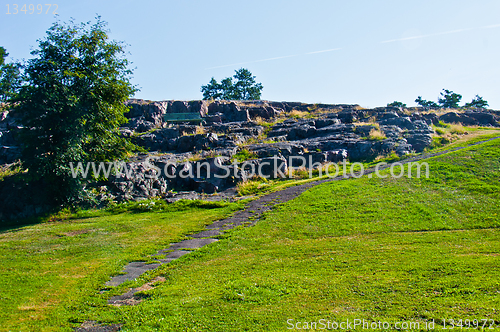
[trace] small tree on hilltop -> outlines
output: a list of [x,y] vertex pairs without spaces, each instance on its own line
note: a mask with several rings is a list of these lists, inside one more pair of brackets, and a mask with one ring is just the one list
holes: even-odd
[[85,23],[77,25],[72,22],[68,24],[54,23],[48,31],[45,39],[39,41],[39,48],[31,52],[35,57],[27,62],[25,69],[25,83],[16,99],[17,104],[16,111],[20,115],[23,128],[21,133],[22,145],[22,162],[32,180],[39,181],[47,191],[45,195],[52,198],[52,203],[59,204],[73,203],[86,199],[84,187],[88,180],[72,177],[70,163],[110,161],[127,156],[129,152],[136,148],[131,142],[119,135],[118,127],[127,121],[124,114],[129,109],[123,104],[137,89],[128,82],[132,72],[128,69],[128,61],[123,57],[124,49],[122,44],[108,39],[106,24],[98,16],[96,24]]
[[211,81],[208,84],[201,87],[201,91],[205,100],[212,99],[235,100],[260,100],[261,94],[263,87],[261,83],[256,83],[255,78],[249,70],[244,68],[235,71],[235,75],[222,80],[220,84],[212,77]]
[[234,86],[236,100],[260,100],[261,95],[261,91],[263,87],[261,83],[256,83],[255,78],[252,74],[248,69],[240,68],[242,69],[237,70],[234,76],[236,82]]
[[421,95],[420,97],[419,95],[415,101],[417,104],[425,108],[439,108],[439,105],[436,103],[432,101],[429,101],[422,99]]
[[488,102],[484,100],[483,99],[483,98],[478,95],[476,95],[472,100],[470,103],[466,103],[464,106],[464,107],[469,108],[484,108],[488,107]]
[[438,103],[444,108],[459,108],[459,103],[463,97],[459,94],[457,94],[452,91],[445,89],[442,90],[445,91],[440,93],[440,94],[443,98],[438,98]]
[[219,99],[221,98],[223,94],[222,89],[219,83],[212,76],[212,78],[209,83],[209,84],[206,85],[201,87],[201,91],[203,94],[203,99],[205,100],[214,99]]
[[398,107],[405,108],[406,106],[407,105],[403,103],[398,101],[393,101],[395,102],[389,103],[386,105],[389,107]]

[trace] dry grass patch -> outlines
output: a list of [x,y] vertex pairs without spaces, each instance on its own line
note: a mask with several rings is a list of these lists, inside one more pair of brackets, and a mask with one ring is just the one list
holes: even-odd
[[195,133],[198,134],[204,134],[206,133],[205,128],[201,125],[197,126],[196,125],[196,129]]
[[383,140],[387,138],[386,135],[380,130],[375,128],[371,130],[368,137],[368,140]]
[[304,118],[311,115],[310,114],[309,112],[308,112],[296,110],[293,110],[289,112],[288,115],[290,117],[299,119],[300,118]]

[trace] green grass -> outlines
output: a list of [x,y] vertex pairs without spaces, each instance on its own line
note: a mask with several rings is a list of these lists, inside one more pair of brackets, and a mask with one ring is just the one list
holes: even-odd
[[[223,235],[219,241],[146,275],[140,280],[100,293],[109,276],[119,273],[127,262],[138,259],[147,260],[149,255],[192,232],[202,229],[204,225],[229,213],[240,206],[216,203],[182,202],[174,206],[159,202],[137,202],[116,206],[106,211],[83,211],[72,218],[5,231],[0,234],[0,252],[4,260],[0,276],[1,296],[0,325],[2,329],[16,331],[70,331],[86,320],[124,324],[123,331],[287,331],[287,319],[299,321],[362,319],[377,321],[436,321],[437,326],[443,319],[493,319],[500,324],[500,266],[497,259],[500,254],[500,139],[426,160],[430,166],[430,178],[361,178],[325,183],[274,209],[253,227],[235,229]],[[158,276],[163,275],[167,280],[148,292],[144,302],[134,307],[113,307],[106,304],[107,298]],[[274,189],[293,184],[284,182],[273,184]],[[472,141],[481,139],[469,136]],[[471,144],[463,141],[456,144]]]
[[4,180],[4,178],[9,177],[11,177],[22,172],[22,170],[19,164],[11,164],[13,165],[4,166],[0,166],[0,182]]
[[252,152],[245,148],[242,148],[244,149],[240,149],[236,154],[235,153],[231,159],[231,163],[232,162],[236,161],[241,163],[242,162],[249,160],[256,159],[257,157],[256,153],[254,152]]
[[[461,147],[463,147],[482,141],[492,138],[500,136],[500,131],[498,128],[484,127],[463,127],[467,132],[467,134],[461,135],[446,135],[445,137],[439,136],[433,138],[433,142],[425,151],[432,152],[439,152],[445,150]],[[439,127],[433,127],[436,129]]]
[[[106,300],[98,294],[110,276],[120,273],[127,262],[138,260],[150,261],[148,256],[191,233],[201,230],[205,225],[230,213],[239,205],[220,203],[187,202],[181,201],[169,206],[159,201],[144,201],[118,205],[106,211],[84,211],[79,214],[80,218],[47,222],[0,232],[0,252],[3,267],[0,271],[0,331],[70,331],[86,309],[102,307]],[[129,282],[120,289],[134,283]],[[65,215],[61,212],[58,217]]]
[[276,182],[267,179],[262,177],[256,177],[254,178],[237,184],[237,189],[239,196],[245,196],[261,194],[265,192],[271,188]]
[[437,325],[445,319],[493,319],[500,324],[500,290],[498,257],[500,253],[500,182],[500,139],[428,160],[431,174],[429,178],[372,179],[364,178],[339,181],[315,187],[292,201],[281,205],[253,227],[233,230],[221,240],[175,263],[161,268],[157,273],[165,276],[168,280],[149,293],[150,297],[137,307],[109,308],[91,312],[85,317],[97,320],[123,322],[125,331],[196,331],[287,330],[287,319],[298,321],[362,319],[377,321],[417,321],[423,323],[434,319]]

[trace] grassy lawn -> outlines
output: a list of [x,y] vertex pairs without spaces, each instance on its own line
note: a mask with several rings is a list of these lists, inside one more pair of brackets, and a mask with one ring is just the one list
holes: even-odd
[[81,309],[105,303],[104,296],[97,296],[110,276],[120,273],[127,262],[137,260],[148,260],[147,256],[167,247],[171,243],[181,239],[187,234],[201,230],[206,225],[231,213],[238,205],[193,202],[189,203],[180,202],[168,207],[167,211],[148,211],[148,205],[135,203],[116,208],[112,211],[88,211],[84,213],[88,217],[49,222],[1,231],[0,236],[0,255],[2,262],[0,273],[0,331],[71,331],[72,322],[80,320]]
[[334,321],[358,319],[393,322],[406,321],[423,322],[434,319],[438,330],[447,319],[492,319],[500,325],[500,229],[500,139],[430,159],[430,178],[374,179],[362,178],[329,183],[316,187],[293,200],[278,207],[253,227],[233,230],[220,241],[159,270],[156,274],[165,276],[167,281],[148,293],[149,299],[135,307],[87,309],[86,319],[121,322],[125,331],[195,331],[288,330],[287,320],[293,323],[323,319]]
[[[437,330],[445,319],[492,319],[500,325],[500,181],[500,139],[489,142],[426,160],[430,166],[430,178],[361,178],[325,183],[274,209],[253,227],[235,229],[223,235],[221,240],[160,268],[138,280],[101,292],[110,276],[119,273],[128,261],[147,260],[149,255],[241,207],[235,204],[182,203],[155,211],[136,205],[121,206],[107,211],[85,212],[75,217],[7,230],[0,233],[0,253],[4,266],[0,273],[0,331],[70,331],[88,319],[108,323],[123,323],[122,331],[284,331],[291,326],[286,322],[339,321],[362,319],[373,321],[435,321]],[[137,306],[111,307],[106,302],[110,296],[141,284],[159,275],[167,280],[145,293],[146,299]]]

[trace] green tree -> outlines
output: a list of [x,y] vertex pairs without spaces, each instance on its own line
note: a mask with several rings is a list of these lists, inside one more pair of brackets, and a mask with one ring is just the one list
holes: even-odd
[[406,106],[407,105],[403,103],[398,101],[393,101],[395,102],[389,103],[386,105],[389,107],[400,107],[405,108]]
[[238,100],[238,96],[235,92],[235,88],[232,79],[232,77],[229,77],[222,80],[220,85],[220,89],[222,93],[221,98],[221,99],[226,100]]
[[8,53],[7,53],[5,48],[4,47],[0,47],[0,66],[4,65],[5,61],[5,59],[8,55]]
[[28,175],[31,180],[42,184],[55,204],[72,204],[87,199],[85,187],[89,180],[71,177],[70,162],[109,161],[124,157],[137,146],[119,135],[118,127],[128,121],[123,114],[129,110],[123,103],[137,90],[129,81],[132,72],[128,68],[128,62],[124,55],[124,47],[122,43],[109,40],[106,24],[98,16],[94,25],[89,22],[80,24],[55,22],[47,32],[46,38],[39,41],[39,48],[30,53],[35,57],[27,61],[25,68],[25,76],[26,84],[22,87],[16,100],[17,104],[16,111],[20,117],[23,128],[21,134],[23,166],[28,169]]
[[222,95],[222,89],[220,84],[212,77],[212,78],[208,85],[202,86],[201,91],[203,94],[203,99],[205,100],[214,99],[221,99]]
[[472,100],[470,103],[466,103],[464,106],[464,107],[469,108],[484,108],[488,107],[488,102],[478,95],[476,95]]
[[439,93],[444,98],[438,98],[438,103],[444,108],[459,108],[459,105],[458,105],[462,98],[463,97],[459,94],[454,93],[454,92],[449,90],[443,89],[444,92]]
[[421,95],[420,97],[419,95],[415,101],[417,104],[425,108],[439,108],[439,105],[436,103],[432,101],[429,101],[422,99]]
[[21,77],[21,65],[17,63],[13,63],[7,64],[5,62],[6,57],[9,55],[4,47],[0,47],[0,102],[8,102],[15,97],[20,87],[22,82]]
[[261,83],[256,83],[255,78],[249,70],[244,68],[240,68],[242,69],[237,70],[234,76],[236,82],[234,85],[234,96],[236,100],[260,100],[261,95],[261,91],[263,87]]
[[203,94],[203,99],[243,100],[259,100],[261,96],[261,92],[263,88],[262,83],[256,83],[255,78],[249,70],[244,68],[235,71],[235,75],[233,77],[229,77],[222,80],[220,84],[212,77],[211,81],[208,84],[201,87],[201,91]]

